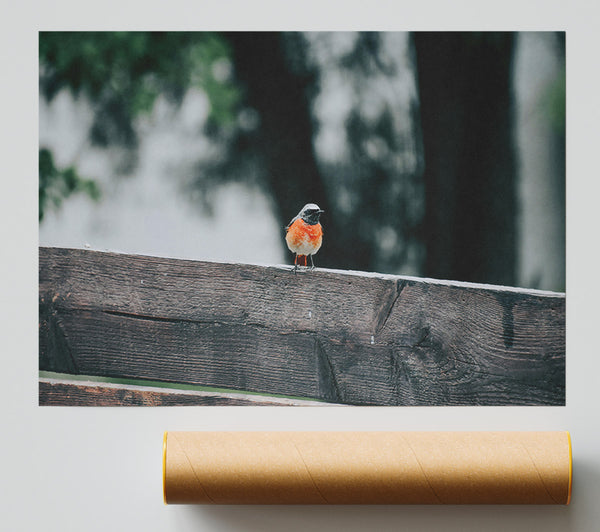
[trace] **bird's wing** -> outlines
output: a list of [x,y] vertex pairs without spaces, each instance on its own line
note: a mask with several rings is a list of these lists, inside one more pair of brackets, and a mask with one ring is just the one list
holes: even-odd
[[285,228],[286,233],[287,233],[289,229],[293,224],[299,217],[298,215],[294,217]]

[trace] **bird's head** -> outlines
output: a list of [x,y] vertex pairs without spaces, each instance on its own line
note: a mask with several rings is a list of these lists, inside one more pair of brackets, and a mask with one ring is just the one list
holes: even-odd
[[314,225],[318,223],[320,215],[324,212],[319,206],[313,203],[309,203],[304,206],[299,213],[299,217],[303,219],[307,224]]

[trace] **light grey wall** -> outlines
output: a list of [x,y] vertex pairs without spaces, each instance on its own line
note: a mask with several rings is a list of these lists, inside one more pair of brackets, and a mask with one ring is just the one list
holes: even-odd
[[[473,29],[494,27],[567,28],[569,76],[568,241],[567,312],[567,407],[546,408],[339,408],[334,410],[251,408],[38,408],[37,399],[37,212],[35,202],[37,166],[36,109],[37,85],[35,32],[41,27],[112,28],[123,22],[133,29],[165,27],[182,29],[205,20],[196,1],[165,10],[163,4],[125,2],[79,3],[64,0],[50,3],[16,2],[2,20],[0,35],[3,71],[1,89],[2,129],[5,193],[0,196],[2,243],[0,324],[2,337],[1,436],[0,529],[10,531],[212,531],[343,531],[385,530],[527,532],[532,530],[594,532],[600,522],[600,427],[598,421],[598,376],[600,368],[597,334],[599,313],[598,256],[595,236],[598,231],[597,200],[600,190],[597,177],[598,71],[594,67],[600,43],[597,28],[598,14],[592,2],[534,2],[510,1],[482,4],[476,1],[424,3],[407,8],[392,2],[384,9],[368,9],[357,14],[349,1],[335,13],[327,12],[323,2],[304,1],[302,9],[277,10],[272,2],[269,23],[287,27],[304,24],[323,29],[350,26],[388,28],[392,24],[413,27],[465,29],[466,19]],[[574,447],[574,483],[571,507],[164,507],[161,495],[161,447],[163,430],[229,429],[233,430],[314,429],[363,430],[503,430],[570,429]],[[233,12],[248,19],[244,4],[211,4],[212,24],[230,25]],[[265,13],[253,3],[252,13]]]

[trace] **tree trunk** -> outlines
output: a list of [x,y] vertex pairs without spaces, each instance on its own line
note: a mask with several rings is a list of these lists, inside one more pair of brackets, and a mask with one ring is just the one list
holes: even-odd
[[513,140],[513,109],[511,93],[511,72],[514,39],[511,33],[418,33],[414,34],[416,52],[425,165],[424,177],[426,193],[425,241],[427,254],[424,275],[432,277],[510,285],[515,284],[516,232],[516,170]]
[[[325,212],[322,221],[325,233],[324,243],[315,260],[316,266],[364,270],[369,269],[372,255],[371,243],[362,241],[355,233],[344,227],[334,211],[334,203],[327,194],[336,193],[326,188],[316,160],[313,144],[314,125],[311,116],[309,91],[314,89],[317,73],[297,73],[290,68],[290,62],[285,53],[284,34],[271,32],[235,32],[224,34],[232,46],[233,58],[236,74],[244,87],[247,103],[259,113],[260,123],[255,140],[266,166],[266,184],[274,200],[275,213],[283,227],[295,216],[303,205],[310,202],[317,203]],[[295,53],[302,53],[300,48],[296,46]]]
[[275,212],[283,227],[296,215],[303,205],[310,202],[317,203],[326,213],[323,222],[326,228],[327,245],[319,252],[319,266],[333,265],[333,242],[329,203],[314,155],[312,140],[313,131],[308,100],[305,91],[310,80],[291,72],[285,58],[281,32],[232,32],[225,35],[232,46],[234,64],[236,73],[245,90],[246,102],[257,111],[260,117],[260,127],[256,130],[259,137],[256,142],[264,159],[266,170],[266,183],[273,196]]

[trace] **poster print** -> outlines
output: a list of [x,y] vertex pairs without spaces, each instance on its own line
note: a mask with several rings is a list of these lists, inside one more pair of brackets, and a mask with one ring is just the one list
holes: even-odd
[[40,39],[40,100],[39,401],[41,405],[442,405],[565,405],[565,33],[427,33],[373,32],[259,33],[41,32]]

